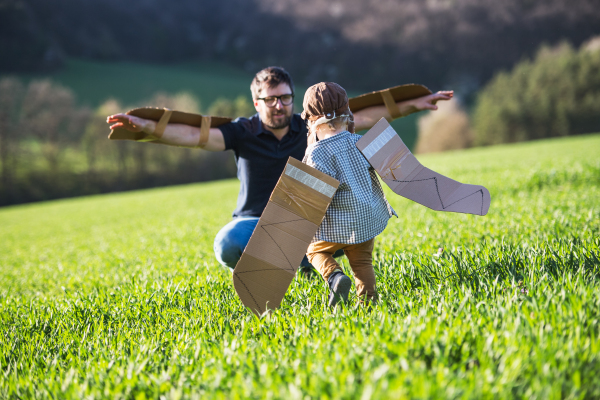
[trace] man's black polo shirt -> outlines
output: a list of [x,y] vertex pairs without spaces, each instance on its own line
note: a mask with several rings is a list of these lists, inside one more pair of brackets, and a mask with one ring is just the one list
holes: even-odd
[[257,114],[249,118],[239,118],[232,122],[219,127],[223,134],[226,148],[234,151],[237,167],[237,176],[241,183],[236,209],[233,213],[233,217],[260,217],[278,180],[282,173],[289,157],[293,157],[299,160],[303,159],[307,145],[307,126],[299,114],[294,114],[291,120],[289,132],[280,141],[269,131],[264,127]]

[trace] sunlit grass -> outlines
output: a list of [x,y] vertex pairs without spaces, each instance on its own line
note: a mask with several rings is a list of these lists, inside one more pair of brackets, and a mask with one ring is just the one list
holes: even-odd
[[349,306],[333,312],[326,307],[327,290],[323,281],[295,278],[279,310],[261,321],[244,309],[233,288],[230,274],[219,267],[212,253],[213,236],[228,220],[235,205],[238,182],[226,181],[10,207],[0,211],[0,398],[306,398],[600,398],[600,280],[600,136],[596,135],[419,157],[426,166],[464,182],[486,185],[493,198],[487,217],[438,213],[386,192],[398,215],[376,242],[375,259],[381,301],[372,311],[359,306],[353,295]]

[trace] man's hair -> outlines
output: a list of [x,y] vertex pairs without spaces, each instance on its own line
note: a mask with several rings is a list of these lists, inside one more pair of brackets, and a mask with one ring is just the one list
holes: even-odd
[[254,101],[259,98],[261,90],[266,87],[273,88],[283,83],[287,83],[294,94],[294,85],[290,74],[284,69],[281,67],[270,66],[258,72],[253,79],[251,85],[251,92]]

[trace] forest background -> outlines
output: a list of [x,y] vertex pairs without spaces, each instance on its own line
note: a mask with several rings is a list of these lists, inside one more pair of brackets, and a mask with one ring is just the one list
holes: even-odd
[[0,205],[231,177],[236,174],[231,152],[217,154],[148,144],[108,142],[105,115],[139,106],[157,106],[224,116],[247,116],[254,113],[248,88],[252,75],[266,65],[282,65],[294,75],[300,100],[305,87],[322,80],[337,81],[353,95],[409,82],[422,83],[434,90],[455,89],[458,101],[436,113],[405,120],[401,135],[415,151],[426,152],[600,131],[600,40],[600,8],[594,0],[503,1],[459,0],[360,0],[342,1],[304,0],[211,0],[197,1],[132,0],[124,4],[115,0],[56,0],[4,0],[0,4]]

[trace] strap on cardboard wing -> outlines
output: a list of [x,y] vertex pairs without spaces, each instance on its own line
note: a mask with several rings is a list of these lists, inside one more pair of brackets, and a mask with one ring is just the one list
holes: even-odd
[[269,309],[274,309],[279,306],[321,222],[339,184],[335,179],[290,157],[287,164],[247,245],[233,272],[234,287],[244,305],[260,316]]
[[395,131],[383,117],[379,122],[358,141],[356,145],[387,185],[396,193],[434,210],[484,215],[488,212],[491,200],[489,192],[484,186],[466,184],[453,180],[423,166],[413,155]]
[[137,141],[144,142],[158,141],[163,135],[172,115],[173,111],[169,109],[165,108],[162,115],[157,123],[153,134],[150,134]]
[[353,113],[372,106],[385,105],[392,119],[397,118],[401,116],[400,112],[397,106],[398,102],[410,100],[431,94],[433,93],[425,86],[416,84],[406,84],[368,93],[355,97],[349,99],[349,107]]
[[150,120],[157,121],[157,125],[154,134],[150,135],[143,132],[132,132],[122,128],[117,128],[111,131],[108,138],[112,140],[154,141],[161,138],[168,123],[183,124],[200,128],[200,137],[197,147],[203,147],[208,140],[209,132],[210,128],[217,127],[233,120],[232,118],[213,116],[206,116],[161,108],[139,108],[128,111],[127,114]]

